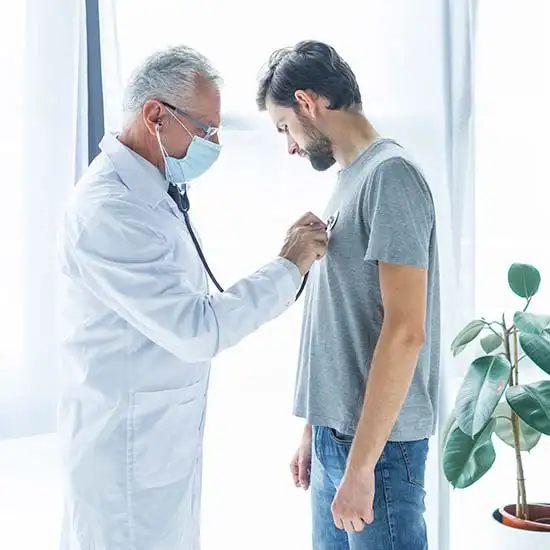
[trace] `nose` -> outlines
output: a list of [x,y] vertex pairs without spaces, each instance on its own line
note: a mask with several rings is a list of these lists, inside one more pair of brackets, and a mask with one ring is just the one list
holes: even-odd
[[219,144],[219,134],[216,134],[210,138],[210,142],[211,141],[216,144]]
[[292,155],[296,154],[298,152],[299,148],[296,142],[288,135],[287,136],[287,149],[289,154]]

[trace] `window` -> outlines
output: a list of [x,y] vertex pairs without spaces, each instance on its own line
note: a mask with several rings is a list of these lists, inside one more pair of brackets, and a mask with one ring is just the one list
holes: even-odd
[[535,264],[541,272],[543,279],[540,297],[532,305],[544,309],[550,302],[550,256],[548,252],[548,200],[550,193],[548,162],[550,115],[550,38],[547,31],[550,26],[550,5],[544,0],[532,0],[528,2],[479,2],[476,86],[476,246],[477,250],[476,303],[479,314],[494,317],[504,310],[512,311],[519,305],[507,286],[507,268],[515,261]]
[[[478,3],[475,101],[476,117],[476,240],[476,315],[497,319],[504,310],[511,315],[521,303],[508,288],[507,269],[515,261],[536,264],[543,277],[540,294],[533,304],[533,311],[548,312],[550,300],[550,257],[547,243],[548,195],[548,159],[550,114],[549,102],[550,92],[550,39],[547,34],[550,23],[550,5],[544,0],[531,0],[527,2],[508,2],[485,0]],[[513,451],[494,437],[497,459],[494,467],[481,481],[465,491],[456,491],[453,495],[454,511],[469,510],[469,517],[474,519],[468,530],[453,525],[453,548],[483,547],[483,537],[488,535],[489,519],[494,507],[514,501],[514,479],[515,465]],[[528,480],[528,498],[530,502],[544,501],[550,490],[547,473],[548,441],[543,439],[534,451],[524,456],[524,465]],[[521,371],[523,380],[537,375],[536,369]]]

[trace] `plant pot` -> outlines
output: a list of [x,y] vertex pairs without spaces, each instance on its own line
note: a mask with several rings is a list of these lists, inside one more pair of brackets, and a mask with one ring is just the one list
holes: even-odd
[[[530,530],[523,528],[514,527],[509,524],[518,521],[522,521],[514,517],[515,505],[510,505],[494,511],[491,522],[490,539],[488,542],[488,549],[493,550],[524,550],[527,548],[532,548],[538,550],[550,550],[550,530]],[[544,517],[549,518],[550,505],[529,505],[533,518],[540,517],[544,520]],[[542,528],[549,527],[547,524],[542,523],[537,526]]]
[[504,524],[510,527],[523,530],[534,531],[543,531],[550,532],[550,505],[544,504],[528,504],[529,512],[529,520],[526,520],[516,517],[516,505],[508,505],[499,510],[501,521]]

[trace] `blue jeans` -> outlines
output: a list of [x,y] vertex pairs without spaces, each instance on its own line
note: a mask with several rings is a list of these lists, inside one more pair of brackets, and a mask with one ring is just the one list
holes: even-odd
[[388,442],[375,469],[374,523],[365,526],[363,532],[349,534],[335,526],[331,511],[331,506],[345,469],[353,437],[342,434],[332,429],[315,426],[313,432],[313,446],[311,476],[311,488],[313,523],[313,550],[427,550],[427,532],[424,518],[425,504],[424,478],[428,447],[428,439],[409,442]]

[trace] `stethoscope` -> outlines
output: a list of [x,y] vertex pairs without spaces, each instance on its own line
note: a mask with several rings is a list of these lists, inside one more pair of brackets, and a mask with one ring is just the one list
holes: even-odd
[[[190,204],[186,189],[184,188],[183,193],[179,191],[178,187],[174,185],[173,187],[168,189],[169,194],[176,203],[179,210],[183,213],[185,224],[190,235],[201,262],[209,277],[219,292],[223,293],[224,289],[220,284],[214,275],[207,261],[191,224],[189,214]],[[295,302],[299,299],[305,288],[309,275],[308,271],[304,276],[298,291],[295,297]],[[171,193],[171,189],[175,190]]]

